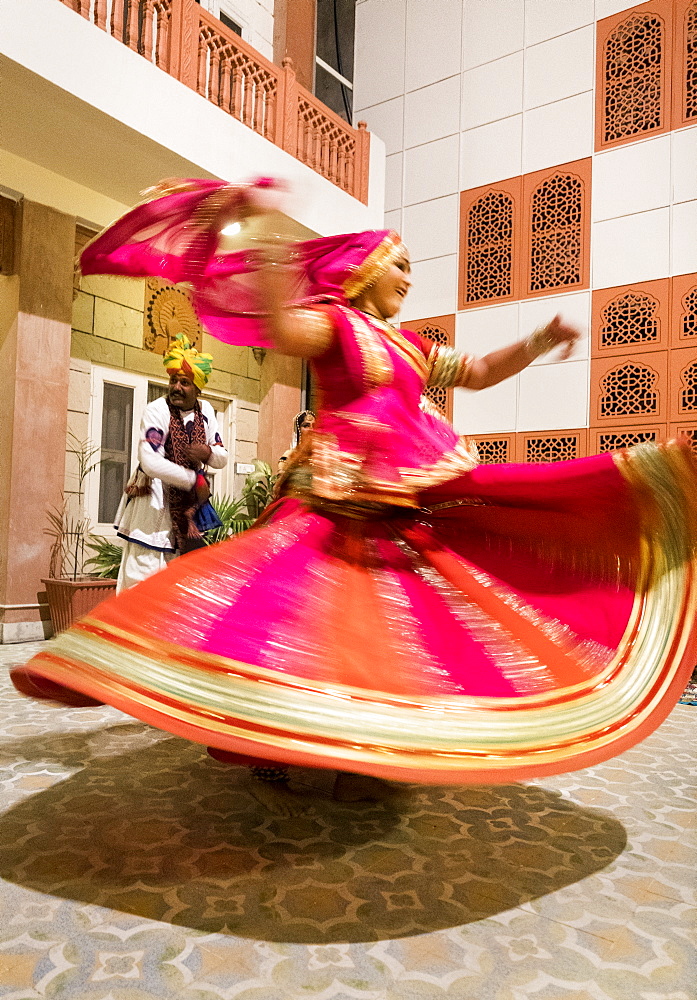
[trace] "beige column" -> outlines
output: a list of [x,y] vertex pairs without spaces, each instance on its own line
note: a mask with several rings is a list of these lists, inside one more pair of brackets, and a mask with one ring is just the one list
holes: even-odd
[[3,643],[43,637],[50,629],[41,578],[48,576],[50,539],[46,534],[48,509],[61,503],[65,471],[75,219],[42,205],[24,201],[18,228],[15,274],[0,277],[0,363],[5,389],[1,395],[0,475],[0,621]]
[[302,363],[299,359],[287,357],[274,350],[268,350],[261,366],[258,453],[260,459],[269,463],[275,472],[279,457],[290,445],[293,429],[293,418],[300,409],[301,397]]

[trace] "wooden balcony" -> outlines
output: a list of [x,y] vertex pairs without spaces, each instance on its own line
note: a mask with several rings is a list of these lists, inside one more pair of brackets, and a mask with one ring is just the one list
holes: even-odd
[[58,0],[64,4],[253,130],[289,153],[364,204],[368,202],[369,136],[363,121],[354,129],[297,82],[290,60],[284,60],[282,68],[273,64],[193,0]]

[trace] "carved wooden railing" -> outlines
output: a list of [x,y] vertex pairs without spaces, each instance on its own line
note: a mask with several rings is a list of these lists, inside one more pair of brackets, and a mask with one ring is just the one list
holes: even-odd
[[64,4],[190,87],[233,117],[294,156],[351,195],[366,203],[368,198],[369,135],[363,121],[354,129],[298,83],[290,60],[285,59],[282,68],[273,64],[193,0],[59,0]]

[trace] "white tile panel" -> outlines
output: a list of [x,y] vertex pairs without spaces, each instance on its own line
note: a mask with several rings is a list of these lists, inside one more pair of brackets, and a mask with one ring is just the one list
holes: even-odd
[[412,261],[422,260],[457,253],[458,247],[459,196],[454,194],[445,197],[424,202],[404,208],[403,237],[409,249]]
[[588,426],[589,396],[589,362],[581,360],[562,364],[553,364],[528,368],[519,374],[517,431],[553,430]]
[[405,147],[416,146],[459,132],[460,92],[460,76],[456,75],[440,82],[409,93],[405,96]]
[[629,12],[634,5],[624,0],[595,0],[595,19],[599,20],[626,10]]
[[522,171],[522,115],[518,114],[483,126],[462,132],[460,136],[460,190],[466,190],[520,175]]
[[388,212],[402,207],[402,197],[403,153],[395,153],[385,159],[386,168],[385,181],[385,211]]
[[594,84],[594,27],[590,25],[525,49],[524,87],[524,106],[526,110],[563,99],[592,89]]
[[602,152],[596,155],[593,166],[593,185],[592,204],[594,221],[601,221],[661,208],[670,204],[671,150],[671,135],[663,135]]
[[692,200],[697,198],[697,125],[671,134],[672,148],[671,158],[672,180],[672,202],[680,202]]
[[522,109],[523,85],[523,56],[521,51],[467,71],[462,74],[462,103],[461,126],[462,130],[467,130],[520,113]]
[[422,0],[406,0],[406,87],[410,90],[422,87],[459,73],[461,69],[461,35],[462,5],[461,0],[430,0],[426,3]]
[[697,200],[674,205],[672,209],[671,254],[671,274],[681,274],[697,272]]
[[664,277],[670,274],[670,208],[666,208],[592,224],[592,283],[595,288],[608,287]]
[[595,111],[593,90],[527,111],[523,116],[523,157],[522,172],[527,173],[591,156],[594,148],[594,117]]
[[479,357],[504,347],[519,340],[519,304],[515,302],[501,305],[463,311],[456,315],[455,345],[461,352],[474,354]]
[[469,69],[500,58],[522,49],[524,44],[524,4],[519,0],[467,0],[463,5],[463,69]]
[[405,154],[404,202],[407,205],[455,193],[459,190],[459,137],[455,135],[409,149]]
[[400,207],[399,209],[385,212],[384,219],[384,228],[388,229],[392,229],[401,234],[402,226],[402,211]]
[[403,321],[455,313],[457,300],[457,255],[453,255],[416,262],[412,265],[412,287],[399,318]]
[[518,386],[518,376],[492,387],[476,392],[460,389],[454,390],[453,409],[453,426],[459,434],[482,434],[514,431],[516,425]]
[[[546,324],[558,313],[564,322],[577,328],[581,336],[568,363],[578,360],[588,360],[590,353],[591,291],[583,291],[569,294],[524,300],[520,303],[519,322],[519,339],[526,338],[537,328]],[[555,363],[559,360],[561,348],[540,357],[532,363],[536,366]]]
[[525,0],[525,45],[531,45],[577,29],[594,22],[594,0],[544,0]]
[[354,107],[356,111],[387,101],[403,93],[404,89],[406,17],[405,0],[368,0],[356,8],[355,38]]
[[404,97],[400,97],[363,110],[356,116],[356,120],[365,120],[369,131],[375,133],[385,144],[385,150],[387,155],[402,151],[403,145]]

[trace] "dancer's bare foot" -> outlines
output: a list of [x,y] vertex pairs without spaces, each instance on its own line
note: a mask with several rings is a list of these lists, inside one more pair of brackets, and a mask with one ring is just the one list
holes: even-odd
[[392,783],[388,781],[370,776],[343,772],[338,772],[336,778],[333,791],[333,797],[336,801],[345,802],[371,801],[376,802],[389,802],[404,799],[407,790],[405,786]]
[[263,805],[272,814],[281,818],[287,818],[304,815],[313,811],[313,804],[311,799],[307,796],[290,788],[287,781],[264,781],[251,777],[246,784],[247,789],[253,797]]

